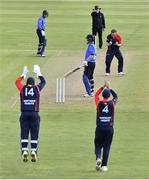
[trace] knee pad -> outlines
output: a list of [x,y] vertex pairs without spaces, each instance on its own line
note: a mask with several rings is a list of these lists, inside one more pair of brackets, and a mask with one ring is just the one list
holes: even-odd
[[47,39],[44,39],[43,44],[43,46],[46,46],[47,44]]
[[86,91],[90,96],[91,94],[91,85],[88,77],[84,74],[83,75],[83,82],[85,86]]

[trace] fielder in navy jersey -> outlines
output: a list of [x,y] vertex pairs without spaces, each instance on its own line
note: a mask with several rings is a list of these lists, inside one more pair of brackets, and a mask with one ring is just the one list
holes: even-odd
[[94,43],[94,36],[90,34],[89,35],[88,34],[86,38],[87,40],[87,46],[86,50],[85,59],[83,63],[84,64],[84,68],[83,81],[87,94],[84,95],[84,97],[89,97],[91,96],[92,98],[94,91],[94,78],[93,76],[96,63],[96,47]]
[[40,80],[40,83],[36,85],[35,86],[35,81],[33,77],[29,77],[26,82],[26,85],[24,85],[20,82],[25,78],[28,71],[27,67],[24,67],[24,69],[22,75],[18,77],[15,83],[20,93],[21,111],[20,121],[21,135],[21,142],[22,158],[24,162],[27,162],[28,160],[29,152],[28,148],[29,138],[29,134],[30,134],[31,156],[31,161],[34,162],[37,160],[38,140],[39,129],[40,123],[40,117],[38,113],[39,111],[39,107],[40,93],[43,88],[45,85],[45,80],[40,71],[40,67],[38,65],[34,65],[34,71],[37,75]]
[[38,20],[36,33],[37,33],[39,40],[37,55],[40,55],[41,57],[45,57],[45,53],[44,55],[46,44],[47,46],[47,39],[45,37],[45,20],[48,16],[48,11],[46,10],[44,10],[42,14],[42,16],[40,16]]
[[[110,149],[111,144],[112,142],[114,130],[113,128],[114,124],[114,111],[115,105],[117,101],[118,97],[116,93],[110,88],[110,84],[109,81],[106,81],[105,85],[98,90],[95,95],[95,101],[97,109],[96,128],[95,133],[95,137],[94,141],[95,145],[96,165],[96,169],[97,171],[100,170],[104,172],[108,170],[107,166]],[[111,94],[112,94],[113,98],[112,100],[109,99]],[[103,99],[99,99],[101,98],[99,97],[102,92],[102,95]]]
[[112,28],[111,32],[112,33],[107,36],[107,46],[108,48],[106,54],[106,58],[105,62],[106,66],[106,71],[105,75],[108,76],[110,75],[110,71],[111,63],[114,57],[115,56],[118,60],[118,75],[124,75],[123,68],[123,56],[121,52],[120,48],[122,44],[122,39],[121,35],[117,33],[117,30],[113,29]]

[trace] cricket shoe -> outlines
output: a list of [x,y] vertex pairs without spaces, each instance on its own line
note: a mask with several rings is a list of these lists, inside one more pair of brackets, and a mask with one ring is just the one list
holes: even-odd
[[92,92],[91,95],[87,94],[82,95],[85,97],[93,97],[94,95]]
[[90,97],[94,97],[94,93],[91,93]]
[[45,54],[41,54],[40,52],[37,52],[37,56],[40,57],[45,57]]
[[100,158],[98,158],[96,162],[96,171],[99,171],[100,170],[101,162],[102,162]]
[[118,75],[121,76],[125,75],[124,72],[119,72]]
[[28,151],[23,151],[22,156],[22,158],[23,162],[27,162],[28,160]]
[[101,169],[102,173],[103,172],[109,171],[108,170],[107,166],[102,166]]
[[105,73],[105,76],[109,76],[111,74],[109,73]]
[[31,151],[31,160],[32,162],[36,162],[37,160],[37,153],[35,151]]

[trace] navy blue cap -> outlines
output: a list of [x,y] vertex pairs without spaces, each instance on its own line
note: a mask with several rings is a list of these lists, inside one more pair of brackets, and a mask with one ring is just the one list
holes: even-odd
[[110,94],[110,90],[106,88],[106,89],[103,90],[102,94],[103,98],[107,99],[108,97],[109,99],[111,92]]
[[27,86],[28,84],[32,85],[35,85],[35,81],[33,77],[29,77],[26,82]]

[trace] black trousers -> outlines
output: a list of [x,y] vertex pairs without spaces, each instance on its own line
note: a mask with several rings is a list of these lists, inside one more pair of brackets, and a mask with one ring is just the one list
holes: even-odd
[[39,44],[44,43],[45,39],[45,36],[42,36],[41,30],[37,29],[37,31],[36,32],[39,39]]
[[37,29],[37,31],[36,32],[39,39],[38,49],[37,54],[41,54],[42,55],[43,54],[45,50],[46,43],[47,39],[46,41],[45,36],[42,35],[41,30]]
[[84,73],[88,78],[90,83],[91,89],[91,93],[95,92],[94,91],[94,75],[93,77],[94,73],[95,67],[96,64],[93,62],[88,62],[88,66],[85,66]]
[[102,36],[102,31],[103,31],[102,27],[100,28],[96,27],[92,27],[92,32],[93,36],[96,36],[98,32],[99,45],[99,48],[102,48],[103,43]]
[[[95,147],[95,151],[96,159],[99,158],[103,159],[102,160],[102,166],[107,166],[108,160],[110,149],[110,148],[112,141],[114,132],[113,127],[98,127],[97,125],[95,132],[95,137],[94,141]],[[102,155],[102,151],[103,151],[103,155]],[[102,156],[101,158],[101,154]]]
[[123,72],[123,56],[119,48],[115,49],[111,49],[107,50],[105,63],[106,65],[106,73],[110,73],[110,69],[112,60],[113,60],[114,56],[118,59],[118,73],[121,72]]
[[37,151],[38,145],[38,139],[40,123],[40,117],[38,113],[39,112],[22,112],[20,118],[21,137],[21,146],[22,152],[25,150],[29,151],[28,150],[29,135],[30,133],[31,143],[31,150]]

